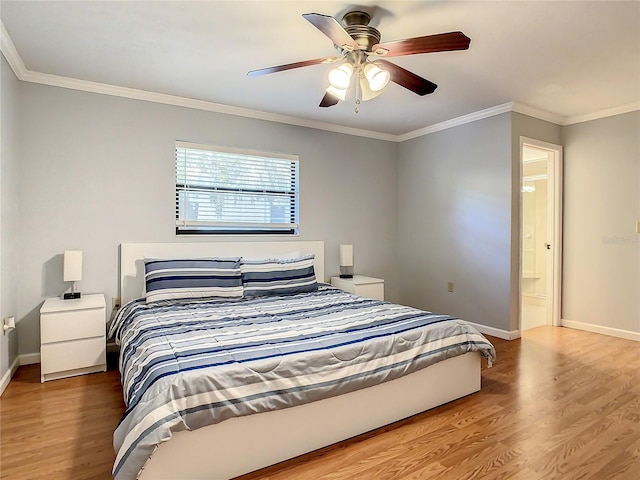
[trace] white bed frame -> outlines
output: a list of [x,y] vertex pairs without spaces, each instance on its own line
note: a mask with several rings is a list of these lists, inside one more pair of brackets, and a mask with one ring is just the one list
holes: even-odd
[[[179,478],[218,480],[229,479],[350,438],[465,396],[480,390],[481,370],[480,353],[474,352],[446,360],[401,378],[361,390],[282,410],[229,419],[223,422],[196,430],[175,433],[170,441],[162,443],[150,458],[139,478],[143,480],[171,480]],[[121,296],[123,302],[142,296],[144,285],[144,258],[190,258],[235,256],[262,257],[296,251],[316,254],[315,270],[318,279],[324,279],[324,242],[236,242],[129,244],[121,244]]]

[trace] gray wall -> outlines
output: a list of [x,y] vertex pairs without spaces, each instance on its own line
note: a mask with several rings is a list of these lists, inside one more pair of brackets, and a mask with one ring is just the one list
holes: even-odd
[[[397,145],[393,143],[321,131],[288,125],[39,85],[24,83],[21,90],[19,131],[21,138],[19,225],[20,244],[18,253],[20,269],[18,303],[20,354],[39,352],[39,330],[38,311],[44,298],[58,295],[68,287],[62,281],[62,253],[66,248],[83,250],[83,279],[78,286],[82,292],[105,292],[109,305],[118,292],[118,244],[125,242],[195,241],[174,235],[174,147],[177,140],[296,154],[300,156],[301,193],[300,240],[325,240],[326,276],[338,273],[338,244],[352,242],[357,272],[385,278],[388,299],[397,300],[398,290],[396,265]],[[226,242],[243,237],[217,238]]]
[[[453,314],[474,322],[508,331],[518,329],[519,306],[520,168],[520,136],[528,137],[564,146],[563,292],[562,319],[630,332],[640,333],[640,237],[635,231],[635,223],[640,217],[640,112],[636,112],[563,127],[517,113],[505,114],[411,140],[400,145],[398,183],[399,200],[398,239],[400,274],[400,302],[415,306]],[[455,281],[455,293],[446,293],[446,281]]]
[[[400,271],[400,302],[421,308],[454,314],[470,321],[507,331],[518,330],[519,317],[520,137],[524,136],[556,144],[561,144],[561,126],[517,113],[506,113],[408,141],[400,145],[398,186],[399,198],[398,240]],[[454,293],[447,293],[447,281],[454,281]]]
[[[398,245],[400,272],[400,302],[438,312],[452,314],[473,322],[509,331],[510,300],[511,190],[512,181],[511,114],[506,113],[403,142],[399,148],[398,199]],[[447,281],[455,282],[455,293],[447,293]]]
[[[483,325],[507,331],[517,329],[519,240],[519,136],[565,144],[565,186],[563,318],[639,332],[638,296],[640,267],[638,237],[632,233],[640,203],[638,112],[562,128],[521,114],[506,113],[397,144],[251,119],[18,82],[3,61],[2,141],[1,303],[2,316],[17,315],[20,355],[39,352],[38,310],[44,297],[58,295],[69,286],[62,282],[62,252],[66,249],[84,250],[84,278],[80,285],[83,292],[104,292],[109,299],[118,293],[118,245],[123,242],[194,241],[174,234],[174,142],[178,140],[299,154],[301,163],[301,240],[326,240],[326,277],[338,273],[338,243],[354,243],[357,273],[385,278],[388,299],[421,308],[449,313]],[[2,342],[2,373],[15,355],[16,333]],[[446,293],[447,281],[455,282],[455,293]],[[223,241],[248,238],[224,236]]]
[[563,250],[563,319],[594,325],[640,333],[640,235],[635,232],[635,224],[640,218],[640,111],[629,113],[568,126],[563,128],[563,140],[565,151]]
[[[18,169],[18,162],[17,133],[15,127],[18,116],[17,98],[20,86],[19,82],[3,56],[0,55],[1,86],[0,91],[0,251],[0,329],[4,318],[16,315],[17,251],[17,243]],[[17,331],[12,331],[5,335],[0,335],[0,379],[4,376],[18,355],[18,346]]]

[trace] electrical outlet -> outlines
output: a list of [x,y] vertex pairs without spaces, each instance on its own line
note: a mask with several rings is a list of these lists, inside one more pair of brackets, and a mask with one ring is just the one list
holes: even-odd
[[112,300],[112,309],[115,309],[120,308],[121,304],[121,298],[119,297],[113,297]]
[[454,293],[454,282],[447,282],[447,288],[448,292]]

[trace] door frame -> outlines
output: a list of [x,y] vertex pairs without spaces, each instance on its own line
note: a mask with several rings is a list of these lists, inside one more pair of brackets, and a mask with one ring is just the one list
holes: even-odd
[[551,247],[551,258],[547,263],[552,267],[548,269],[547,280],[547,322],[554,326],[561,326],[562,263],[562,218],[563,212],[562,197],[563,175],[563,147],[558,145],[527,137],[520,136],[520,199],[519,206],[520,212],[519,257],[519,302],[520,306],[518,314],[519,327],[520,331],[522,327],[522,270],[523,248],[523,192],[522,194],[524,165],[523,158],[523,151],[525,146],[547,151],[548,155],[548,185],[550,204],[554,207],[548,210],[549,219],[548,223],[553,226],[553,233],[550,237]]

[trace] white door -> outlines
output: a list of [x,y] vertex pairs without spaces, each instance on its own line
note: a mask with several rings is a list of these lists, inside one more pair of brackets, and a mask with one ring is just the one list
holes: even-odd
[[561,220],[562,216],[561,193],[561,177],[562,147],[548,143],[521,137],[521,202],[520,271],[520,330],[522,331],[544,325],[560,325],[561,237]]

